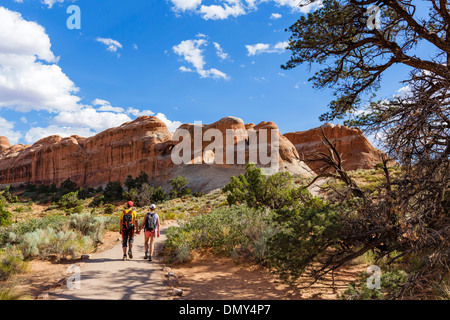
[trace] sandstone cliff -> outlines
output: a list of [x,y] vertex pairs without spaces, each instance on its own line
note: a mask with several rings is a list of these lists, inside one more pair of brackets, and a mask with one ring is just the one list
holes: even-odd
[[[313,157],[316,152],[328,152],[322,143],[322,135],[321,130],[323,129],[325,134],[332,144],[336,144],[336,150],[341,154],[343,168],[347,170],[366,169],[372,169],[374,165],[381,162],[381,158],[382,152],[373,146],[364,135],[360,129],[339,125],[335,125],[328,123],[320,127],[305,131],[286,133],[284,135],[295,147],[301,159],[307,159]],[[319,173],[320,163],[316,162],[307,162],[308,166],[316,173]]]
[[[89,138],[75,136],[64,138],[57,136],[50,136],[30,145],[19,145],[11,146],[6,137],[0,137],[0,185],[15,185],[28,182],[38,185],[54,183],[58,185],[69,178],[80,186],[96,187],[117,180],[123,182],[128,175],[137,176],[141,171],[145,171],[155,185],[166,185],[168,180],[178,175],[186,176],[193,191],[209,191],[222,186],[228,182],[230,177],[244,172],[245,164],[212,164],[205,162],[208,157],[213,157],[216,150],[212,150],[198,161],[194,161],[196,156],[192,150],[190,163],[175,165],[172,160],[171,153],[176,146],[184,140],[173,140],[172,135],[162,121],[155,117],[144,116],[115,128],[109,129]],[[280,170],[310,176],[313,172],[300,160],[296,149],[288,139],[282,136],[274,123],[270,122],[257,125],[245,125],[241,118],[227,117],[209,125],[202,125],[201,130],[202,134],[212,127],[224,135],[227,129],[240,130],[240,134],[233,144],[238,144],[239,139],[244,140],[245,154],[245,163],[249,161],[249,129],[259,135],[261,129],[276,129],[280,144],[279,163]],[[185,124],[179,128],[192,133],[195,125]],[[202,140],[202,151],[212,142]],[[225,137],[223,143],[224,155],[230,146],[225,144]]]

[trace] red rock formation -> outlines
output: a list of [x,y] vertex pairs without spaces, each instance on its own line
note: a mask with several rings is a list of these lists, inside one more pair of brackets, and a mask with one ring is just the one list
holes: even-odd
[[[365,136],[360,129],[339,125],[335,125],[328,123],[320,127],[305,131],[287,133],[283,135],[296,147],[301,159],[305,159],[314,157],[314,153],[321,152],[328,152],[321,141],[322,135],[321,130],[322,128],[329,141],[336,144],[336,149],[341,155],[343,168],[347,170],[366,169],[372,169],[374,165],[381,162],[381,158],[382,152],[374,147]],[[319,174],[320,162],[307,162],[308,166],[315,172]]]
[[[192,164],[175,165],[171,158],[172,149],[181,142],[172,140],[172,135],[162,121],[155,117],[143,116],[131,122],[107,130],[89,138],[74,136],[66,138],[51,136],[40,140],[31,146],[19,145],[11,146],[6,138],[0,137],[0,185],[10,184],[15,185],[28,182],[38,185],[54,183],[58,185],[69,178],[79,186],[97,187],[111,181],[124,181],[128,175],[137,176],[142,171],[146,172],[154,184],[164,184],[170,178],[180,175],[186,176],[190,182],[190,187],[195,191],[208,191],[228,183],[230,176],[244,172],[244,165]],[[241,119],[231,117],[227,117],[212,124],[202,126],[202,133],[211,128],[217,129],[223,134],[229,129],[242,129],[244,139],[248,139],[248,129],[253,129],[258,133],[261,128],[276,129],[280,139],[280,169],[311,176],[311,170],[300,161],[297,152],[292,144],[280,134],[276,125],[271,122],[247,127]],[[186,124],[179,127],[193,133],[193,125]],[[202,150],[212,142],[202,142]],[[248,161],[248,149],[245,157]],[[193,152],[190,159],[194,159]]]

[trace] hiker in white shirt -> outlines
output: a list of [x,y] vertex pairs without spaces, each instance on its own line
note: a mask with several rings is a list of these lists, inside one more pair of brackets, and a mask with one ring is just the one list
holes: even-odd
[[[160,223],[158,214],[155,212],[156,206],[153,204],[150,205],[150,212],[146,214],[146,215],[139,229],[140,230],[144,229],[145,242],[144,244],[145,250],[145,254],[144,259],[149,259],[151,262],[154,250],[155,237],[160,237]],[[150,244],[148,243],[150,239]]]

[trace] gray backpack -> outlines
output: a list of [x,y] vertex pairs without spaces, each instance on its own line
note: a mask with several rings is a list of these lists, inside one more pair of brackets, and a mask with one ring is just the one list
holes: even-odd
[[157,226],[156,220],[155,217],[156,213],[153,213],[149,212],[148,214],[147,212],[146,218],[145,229],[148,231],[152,232],[156,230]]

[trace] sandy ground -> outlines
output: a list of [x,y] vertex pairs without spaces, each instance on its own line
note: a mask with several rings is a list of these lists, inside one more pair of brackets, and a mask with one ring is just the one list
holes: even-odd
[[[335,274],[334,285],[331,277],[309,286],[310,279],[305,278],[301,279],[302,286],[291,287],[259,266],[234,263],[231,259],[196,255],[191,262],[181,265],[165,265],[158,256],[151,263],[143,259],[143,233],[136,236],[134,246],[134,259],[122,262],[122,251],[118,232],[107,232],[104,238],[104,243],[96,253],[90,254],[89,260],[81,260],[58,263],[36,260],[30,262],[30,272],[20,277],[22,283],[21,289],[33,297],[41,299],[78,300],[93,299],[116,300],[171,299],[204,300],[238,299],[243,300],[271,300],[334,299],[347,288],[348,283],[356,278],[358,273],[363,270],[363,266],[349,266]],[[73,274],[67,269],[74,265],[80,268],[80,289],[67,289],[66,279]],[[178,277],[178,281],[168,283],[166,266],[170,268]],[[163,230],[173,222],[163,227],[160,237],[157,241],[157,249],[161,251],[165,237]],[[174,288],[183,290],[182,297],[171,295]]]
[[310,286],[311,279],[301,277],[299,286],[290,286],[284,283],[276,276],[259,266],[246,264],[237,264],[226,258],[216,258],[208,256],[194,258],[192,262],[179,266],[173,266],[171,270],[179,276],[179,288],[183,290],[183,299],[192,300],[204,300],[208,299],[217,300],[225,299],[230,300],[271,300],[338,299],[337,294],[346,290],[348,283],[356,278],[358,274],[363,270],[363,266],[349,266],[335,274],[334,285],[331,276]]

